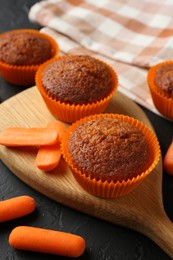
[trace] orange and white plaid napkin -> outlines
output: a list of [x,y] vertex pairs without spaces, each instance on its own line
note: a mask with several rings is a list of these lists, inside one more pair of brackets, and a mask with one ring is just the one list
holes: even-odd
[[142,0],[138,1],[134,0],[58,0],[45,0],[37,3],[31,7],[29,14],[29,19],[33,22],[37,23],[43,26],[42,31],[54,37],[57,41],[60,47],[62,54],[68,53],[83,54],[87,54],[92,55],[106,61],[114,67],[119,77],[119,91],[126,95],[133,100],[152,111],[159,114],[153,104],[146,81],[147,73],[147,69],[153,65],[164,60],[173,58],[173,0]]

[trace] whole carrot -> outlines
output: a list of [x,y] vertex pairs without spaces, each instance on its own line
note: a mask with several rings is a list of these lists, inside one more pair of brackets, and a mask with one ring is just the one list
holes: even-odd
[[169,147],[168,148],[167,152],[166,152],[163,162],[163,166],[166,172],[169,174],[173,175],[173,139]]
[[9,239],[9,244],[17,249],[32,251],[44,253],[54,254],[63,256],[74,257],[78,257],[82,255],[85,249],[85,241],[82,237],[68,233],[51,230],[47,229],[31,227],[27,226],[19,226],[15,228],[14,228],[10,234]]
[[16,197],[5,200],[4,201],[0,201],[0,222],[2,222],[10,220],[24,216],[33,212],[36,207],[36,203],[34,199],[32,197],[28,196],[18,196],[20,197]]
[[48,125],[47,127],[57,129],[59,136],[59,142],[56,143],[56,144],[45,146],[40,146],[39,150],[36,157],[35,164],[38,168],[45,171],[49,171],[53,169],[57,166],[59,162],[61,157],[61,153],[60,144],[62,138],[65,131],[65,125],[61,121],[55,120],[57,121],[51,121]]
[[57,129],[43,128],[27,128],[13,127],[9,127],[11,128],[7,128],[0,132],[0,143],[1,145],[10,146],[33,146],[48,145],[56,143],[58,139],[59,138]]

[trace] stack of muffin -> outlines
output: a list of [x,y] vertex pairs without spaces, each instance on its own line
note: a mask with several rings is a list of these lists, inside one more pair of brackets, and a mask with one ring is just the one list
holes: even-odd
[[87,55],[66,55],[47,62],[40,66],[36,74],[36,84],[48,108],[55,118],[72,124],[65,133],[62,143],[62,153],[65,160],[78,183],[87,191],[93,195],[105,198],[115,198],[124,195],[128,193],[138,186],[141,181],[151,172],[158,162],[160,151],[157,139],[153,133],[142,123],[135,119],[125,115],[111,114],[104,113],[106,108],[117,90],[118,86],[118,79],[117,74],[111,66],[102,61]]
[[127,194],[139,185],[144,178],[151,172],[158,162],[160,154],[160,150],[158,141],[154,133],[145,125],[139,121],[126,115],[112,114],[104,113],[107,107],[112,98],[116,93],[118,86],[118,75],[110,65],[96,58],[86,55],[70,55],[58,56],[59,49],[54,40],[43,34],[30,30],[18,30],[0,35],[0,71],[2,76],[9,82],[20,85],[28,85],[32,84],[34,78],[39,91],[47,107],[54,117],[64,122],[71,123],[65,134],[61,145],[63,157],[70,168],[75,178],[84,189],[93,195],[105,198],[115,198]]

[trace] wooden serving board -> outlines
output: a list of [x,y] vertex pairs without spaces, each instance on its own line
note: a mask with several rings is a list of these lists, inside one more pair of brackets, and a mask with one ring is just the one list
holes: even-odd
[[[42,171],[36,168],[34,164],[35,158],[37,152],[37,148],[7,148],[0,145],[0,158],[9,169],[19,178],[27,184],[41,193],[58,202],[75,209],[110,222],[116,224],[133,229],[140,232],[150,238],[157,244],[173,259],[173,226],[166,214],[163,207],[162,196],[162,159],[153,171],[135,190],[124,196],[116,199],[104,199],[93,196],[89,194],[81,188],[74,178],[63,159],[61,159],[60,163],[56,169],[48,173]],[[32,87],[24,91],[9,99],[0,105],[0,130],[9,127],[45,127],[49,121],[54,120],[43,101],[36,87]],[[119,113],[126,114],[136,118],[148,125],[152,130],[152,125],[142,110],[133,102],[121,93],[117,92],[114,96],[106,112]]]

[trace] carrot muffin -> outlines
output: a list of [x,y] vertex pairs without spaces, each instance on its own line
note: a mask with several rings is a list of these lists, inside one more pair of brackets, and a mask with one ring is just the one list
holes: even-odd
[[[55,41],[50,37],[36,30],[24,29],[15,30],[9,31],[0,35],[0,72],[5,79],[10,82],[15,84],[22,85],[29,85],[28,80],[32,82],[33,85],[35,81],[34,79],[36,71],[39,65],[48,60],[54,57],[58,52],[58,47]],[[16,75],[17,71],[20,75]],[[32,74],[28,76],[27,73]],[[29,76],[32,78],[28,79]]]
[[173,98],[173,63],[171,64],[164,64],[164,65],[160,67],[156,70],[155,83],[158,88],[160,88],[160,91],[163,91],[167,97]]
[[170,119],[173,119],[173,62],[171,61],[167,61],[158,64],[149,69],[148,74],[148,83],[153,101],[154,104],[158,111],[163,115]]
[[[116,197],[117,195],[116,184],[119,183],[118,189],[120,189],[117,194],[129,192],[129,186],[131,190],[149,173],[158,160],[159,148],[158,143],[155,152],[153,149],[153,143],[157,143],[157,140],[147,127],[136,120],[125,116],[109,114],[103,114],[85,118],[77,122],[70,127],[62,143],[62,149],[64,157],[78,182],[88,191],[95,195],[105,197]],[[152,142],[149,136],[152,136]],[[94,187],[91,186],[94,182]]]
[[85,172],[86,176],[91,176],[91,178],[101,179],[104,183],[105,180],[109,181],[121,181],[131,179],[143,171],[149,157],[149,150],[147,141],[144,135],[140,130],[126,122],[122,122],[116,119],[106,118],[98,118],[86,122],[78,126],[78,128],[69,136],[68,147],[69,151],[74,164],[81,172]]
[[31,65],[40,64],[49,59],[52,57],[52,52],[51,45],[50,41],[46,38],[43,37],[39,34],[34,34],[31,32],[21,32],[23,31],[13,32],[13,31],[9,33],[4,35],[4,37],[0,37],[0,60],[3,62],[14,65]]
[[62,102],[73,104],[84,104],[96,102],[102,99],[110,93],[114,87],[114,83],[112,79],[112,74],[108,67],[102,62],[92,57],[84,55],[76,55],[72,56],[70,55],[63,59],[60,59],[53,62],[46,67],[43,72],[42,81],[47,93],[54,98]]
[[116,74],[110,66],[102,61],[87,55],[65,55],[55,60],[42,65],[39,69],[36,76],[36,83],[48,107],[55,117],[68,122],[72,122],[84,116],[104,111],[115,91],[117,87],[118,82]]

